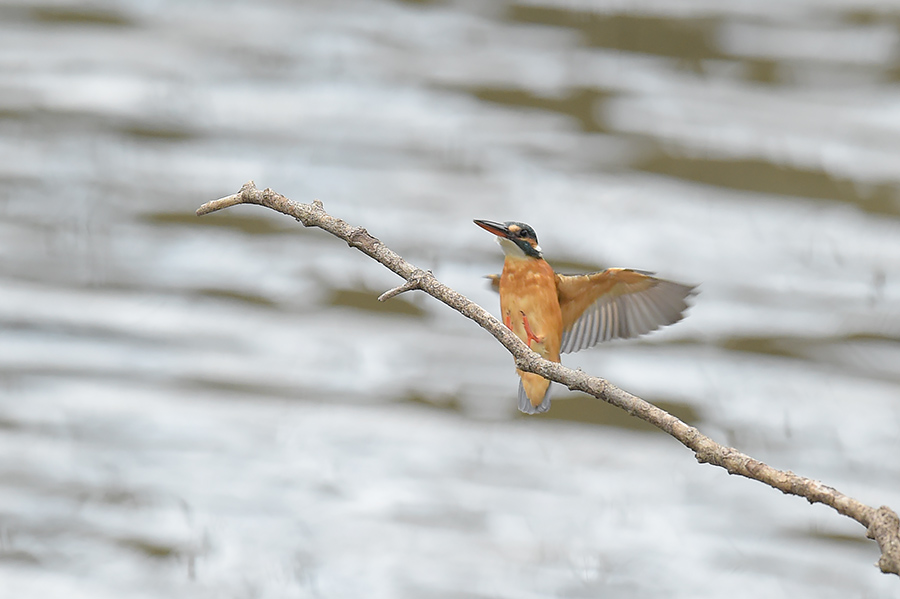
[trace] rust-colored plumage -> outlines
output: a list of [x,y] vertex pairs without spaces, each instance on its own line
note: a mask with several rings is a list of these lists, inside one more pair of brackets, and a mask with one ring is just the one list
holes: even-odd
[[[556,276],[549,264],[542,260],[522,259],[506,257],[500,281],[500,296],[501,314],[505,324],[534,351],[546,359],[556,362],[560,361],[561,332],[563,328],[563,320],[557,296]],[[517,370],[528,398],[533,398],[530,403],[540,405],[547,394],[550,382],[538,375]]]
[[[477,225],[496,235],[506,255],[503,271],[499,278],[501,313],[504,323],[533,350],[546,359],[559,363],[561,354],[591,347],[600,342],[616,338],[631,338],[676,322],[682,318],[688,306],[686,299],[694,293],[694,287],[656,278],[649,273],[630,269],[614,268],[590,274],[571,276],[557,274],[543,258],[534,230],[524,223],[475,220]],[[517,370],[520,377],[519,396],[519,410],[531,414],[545,412],[550,408],[550,381],[538,375]]]

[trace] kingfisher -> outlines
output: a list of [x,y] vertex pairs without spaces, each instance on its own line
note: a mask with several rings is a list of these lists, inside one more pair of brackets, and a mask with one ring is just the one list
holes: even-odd
[[[499,278],[500,307],[504,324],[531,349],[549,361],[560,362],[560,354],[578,351],[611,339],[635,337],[680,321],[689,306],[686,299],[695,293],[695,287],[657,278],[650,272],[625,268],[610,268],[594,273],[570,276],[556,273],[544,259],[534,229],[526,223],[511,221],[502,223],[485,220],[474,220],[475,224],[495,235],[505,254],[503,270]],[[520,380],[518,388],[518,408],[528,414],[544,413],[550,408],[551,385],[548,379],[516,369]]]

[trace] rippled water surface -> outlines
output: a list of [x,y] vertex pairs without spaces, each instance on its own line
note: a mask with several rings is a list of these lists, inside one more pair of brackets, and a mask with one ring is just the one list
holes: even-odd
[[196,218],[201,203],[236,191],[249,179],[302,202],[320,198],[331,213],[365,228],[408,259],[492,310],[498,303],[482,276],[500,270],[501,252],[472,218],[530,222],[551,262],[566,273],[626,265],[701,286],[688,320],[643,340],[615,343],[564,359],[671,410],[713,437],[776,466],[821,480],[871,505],[900,505],[900,3],[879,1],[685,2],[334,2],[125,0],[118,2],[0,2],[0,586],[9,597],[897,597],[899,582],[873,568],[879,552],[859,525],[828,510],[697,463],[681,445],[605,405],[561,390],[545,418],[517,415],[512,361],[499,345],[476,326],[429,298],[410,293],[380,305],[374,298],[399,282],[394,275],[328,235],[256,206]]

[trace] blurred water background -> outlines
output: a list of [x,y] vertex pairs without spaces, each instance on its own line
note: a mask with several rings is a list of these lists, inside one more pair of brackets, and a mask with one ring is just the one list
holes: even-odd
[[412,293],[379,305],[377,295],[399,283],[394,275],[332,237],[255,206],[197,219],[194,209],[253,180],[299,201],[322,200],[329,212],[367,229],[405,257],[496,313],[498,300],[481,276],[500,271],[501,250],[471,219],[522,220],[535,226],[547,258],[565,273],[626,265],[702,286],[688,320],[653,336],[564,357],[565,363],[608,378],[760,460],[819,479],[871,505],[900,504],[900,2],[872,0],[425,1],[1,0],[0,25],[0,596],[14,598],[249,597],[675,597],[897,598],[899,582],[872,567],[879,554],[858,523],[695,461],[678,443],[593,400],[561,390],[546,418],[517,415],[512,360],[488,334],[435,301]]

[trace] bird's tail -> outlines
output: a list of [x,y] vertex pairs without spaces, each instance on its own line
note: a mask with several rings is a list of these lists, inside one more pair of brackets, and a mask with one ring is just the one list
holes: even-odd
[[536,406],[532,404],[526,393],[520,378],[518,389],[518,407],[521,412],[528,414],[536,414],[543,413],[549,410],[551,403],[551,396],[553,384],[548,385],[543,397],[542,402]]

